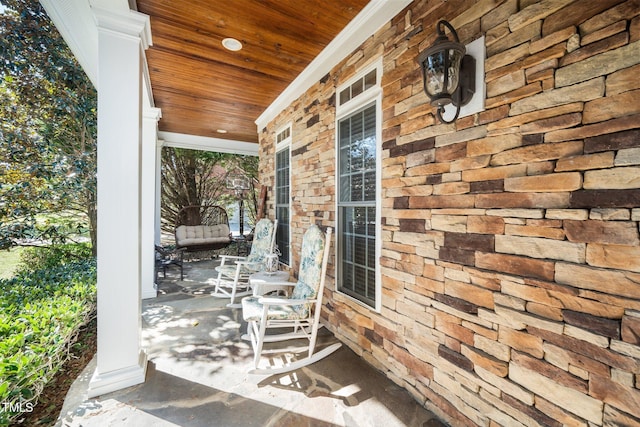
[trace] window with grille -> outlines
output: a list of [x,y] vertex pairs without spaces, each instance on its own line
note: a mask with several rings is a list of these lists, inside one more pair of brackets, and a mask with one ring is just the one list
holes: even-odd
[[370,305],[375,305],[376,285],[375,263],[376,257],[376,113],[376,106],[372,105],[339,121],[339,211],[340,231],[338,235],[340,240],[340,269],[341,281],[340,290]]
[[280,260],[283,264],[290,265],[290,151],[291,127],[288,127],[277,134],[277,149],[275,161],[275,211],[278,224],[276,235],[276,244],[281,254]]
[[359,89],[361,83],[367,82],[357,96],[340,104],[337,113],[337,165],[336,169],[337,201],[337,278],[338,290],[361,302],[379,310],[380,289],[378,260],[379,254],[379,221],[380,151],[379,146],[380,95],[379,78],[381,74],[381,64],[378,68],[370,69],[343,86],[337,93],[343,94],[347,88],[351,95],[355,84]]

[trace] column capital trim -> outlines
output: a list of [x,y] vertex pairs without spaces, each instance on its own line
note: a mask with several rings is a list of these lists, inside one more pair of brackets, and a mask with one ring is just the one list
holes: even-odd
[[152,40],[150,24],[150,17],[139,12],[130,10],[126,12],[117,11],[105,9],[100,7],[92,6],[92,10],[99,32],[103,30],[131,37],[139,38],[142,44],[143,49],[146,50],[152,44]]
[[160,108],[154,107],[148,107],[150,108],[145,108],[143,112],[143,118],[158,121],[162,116],[162,112]]

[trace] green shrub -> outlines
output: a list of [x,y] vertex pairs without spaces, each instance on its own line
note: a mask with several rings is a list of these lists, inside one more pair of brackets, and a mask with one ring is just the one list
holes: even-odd
[[64,362],[81,326],[87,322],[95,310],[96,263],[94,259],[87,255],[86,248],[66,246],[55,248],[39,248],[27,251],[23,265],[12,279],[0,281],[0,403],[0,425],[6,425],[19,418],[21,412],[33,406],[47,382],[52,378]]
[[21,255],[22,266],[17,273],[35,271],[50,268],[76,260],[86,260],[92,257],[91,247],[90,244],[61,244],[52,246],[34,247],[26,248]]

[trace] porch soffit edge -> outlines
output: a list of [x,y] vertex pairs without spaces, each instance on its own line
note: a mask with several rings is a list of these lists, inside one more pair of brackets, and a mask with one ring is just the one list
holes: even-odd
[[347,55],[351,53],[376,31],[382,26],[388,22],[414,0],[372,0],[298,76],[255,121],[259,132],[282,111],[325,75]]
[[241,141],[184,134],[161,131],[158,134],[159,139],[163,140],[163,146],[168,146],[172,147],[217,152],[244,155],[258,156],[258,152],[259,144]]
[[98,44],[98,33],[89,2],[88,0],[40,0],[40,2],[71,50],[92,83],[97,89],[97,84],[98,54],[97,50]]

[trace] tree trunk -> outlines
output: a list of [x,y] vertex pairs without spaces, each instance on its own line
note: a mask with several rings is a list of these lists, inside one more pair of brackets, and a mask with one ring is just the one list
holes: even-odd
[[89,222],[89,230],[91,242],[92,250],[92,255],[97,256],[97,207],[95,199],[95,194],[91,191],[87,191],[87,199],[89,202],[87,206],[87,214]]

